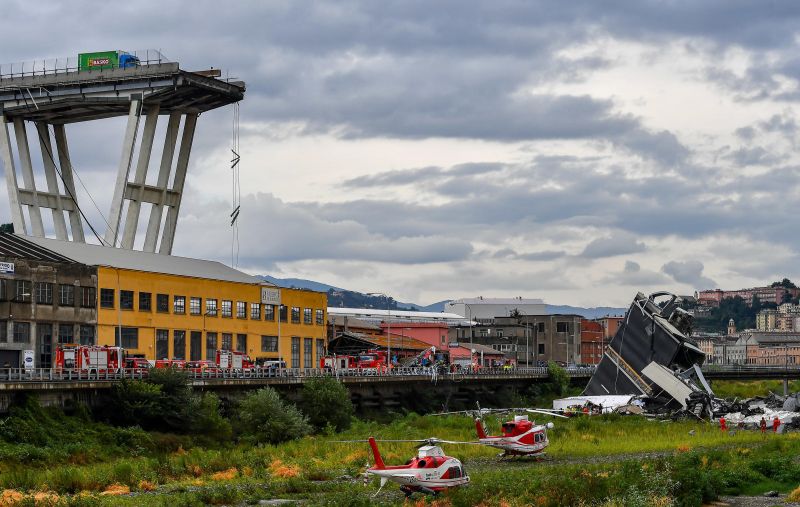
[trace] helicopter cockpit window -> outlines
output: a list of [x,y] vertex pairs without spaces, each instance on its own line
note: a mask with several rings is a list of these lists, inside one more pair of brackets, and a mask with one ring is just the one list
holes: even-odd
[[536,433],[534,437],[536,443],[540,442],[545,439],[542,433]]
[[419,460],[417,463],[417,467],[420,468],[424,468],[426,465],[427,464],[425,460]]
[[456,466],[454,466],[449,468],[448,472],[449,478],[454,479],[461,478],[462,474],[460,467]]
[[505,434],[511,434],[515,428],[515,424],[513,423],[505,423],[502,425],[502,429]]

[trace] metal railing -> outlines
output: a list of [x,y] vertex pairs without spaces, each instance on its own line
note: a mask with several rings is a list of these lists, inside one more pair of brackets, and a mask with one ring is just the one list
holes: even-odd
[[[453,371],[443,367],[397,367],[390,370],[380,369],[342,369],[334,370],[327,368],[257,368],[231,369],[209,368],[199,371],[189,369],[183,370],[190,380],[217,380],[298,379],[321,377],[353,378],[357,379],[409,377],[419,377],[445,379],[493,377],[523,378],[547,378],[549,374],[546,367],[464,369]],[[0,368],[0,383],[27,382],[111,382],[125,379],[134,380],[143,380],[149,376],[150,369],[61,369],[57,368],[47,369]],[[572,376],[590,376],[594,371],[594,367],[567,367],[566,372]]]
[[[72,72],[76,72],[80,70],[78,56],[76,56],[0,64],[0,80],[15,78],[61,74]],[[166,63],[172,62],[162,54],[160,50],[152,49],[145,49],[125,52],[136,57],[139,59],[139,65],[150,65]],[[102,72],[102,70],[94,70],[93,72]]]

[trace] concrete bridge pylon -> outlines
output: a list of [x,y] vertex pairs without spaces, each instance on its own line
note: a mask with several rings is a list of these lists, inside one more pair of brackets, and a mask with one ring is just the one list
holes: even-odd
[[[134,249],[143,202],[151,204],[142,250],[171,254],[198,117],[200,113],[243,100],[245,89],[244,82],[219,79],[219,71],[192,72],[181,70],[178,63],[166,61],[158,52],[148,52],[148,58],[131,67],[90,70],[72,67],[4,73],[0,65],[0,159],[4,168],[12,221],[16,233],[44,237],[46,233],[41,209],[50,210],[55,238],[66,241],[85,242],[85,217],[81,212],[74,181],[75,175],[67,141],[66,125],[116,117],[126,117],[126,127],[108,214],[105,218],[105,232],[94,231],[104,245],[127,249]],[[146,184],[153,146],[163,143],[156,184]],[[35,165],[29,144],[29,134],[38,136],[41,158]],[[167,122],[163,140],[156,140],[156,127],[163,116]],[[36,188],[35,170],[40,168],[47,187]]]

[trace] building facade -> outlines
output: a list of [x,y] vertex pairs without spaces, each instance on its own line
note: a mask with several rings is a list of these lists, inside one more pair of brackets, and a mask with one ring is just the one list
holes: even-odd
[[514,360],[519,366],[543,364],[550,360],[570,364],[581,363],[581,316],[575,315],[553,314],[555,315],[522,315],[518,317],[496,317],[489,323],[477,323],[471,326],[451,326],[447,332],[451,347],[458,345],[468,347],[472,343],[485,345],[504,353],[505,357]]
[[797,298],[800,293],[800,289],[779,287],[756,287],[753,288],[725,291],[718,289],[700,291],[695,294],[696,299],[699,305],[704,306],[719,306],[722,300],[728,298],[741,297],[750,306],[754,297],[757,297],[761,303],[773,303],[777,305],[783,304],[785,297]]
[[476,298],[464,298],[451,301],[445,304],[445,311],[456,314],[468,319],[483,323],[489,323],[496,317],[508,317],[516,314],[525,315],[543,315],[547,313],[545,303],[540,299],[531,299],[519,297],[513,298],[488,298],[478,297]]
[[606,347],[610,341],[606,336],[606,332],[601,322],[583,319],[581,321],[580,339],[581,355],[581,363],[586,364],[598,364],[602,358]]
[[57,344],[70,343],[94,344],[96,340],[97,311],[96,304],[97,270],[93,267],[78,263],[30,243],[12,234],[1,233],[0,238],[0,367],[22,367],[27,356],[27,367],[50,368],[53,364]]
[[96,319],[96,344],[123,346],[128,353],[152,360],[167,358],[191,360],[214,359],[218,349],[245,352],[257,361],[282,358],[289,367],[314,367],[326,349],[326,294],[307,290],[281,288],[216,262],[39,238],[26,238],[29,242],[74,262],[88,266],[96,271]]

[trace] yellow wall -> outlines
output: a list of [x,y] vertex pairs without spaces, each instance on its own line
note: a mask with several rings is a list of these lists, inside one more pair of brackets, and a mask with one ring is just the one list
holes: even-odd
[[[305,366],[304,338],[313,338],[311,366],[318,366],[317,339],[325,339],[327,315],[326,311],[327,299],[324,293],[293,289],[281,289],[281,303],[287,307],[287,322],[279,322],[278,307],[274,310],[274,321],[263,320],[265,315],[264,304],[261,308],[261,320],[250,319],[251,303],[261,303],[261,285],[213,280],[105,267],[98,267],[98,327],[97,336],[99,345],[114,345],[116,326],[138,328],[138,348],[128,348],[130,354],[141,354],[150,359],[156,359],[156,329],[168,330],[169,358],[175,357],[173,347],[175,330],[185,331],[185,359],[190,360],[191,331],[201,331],[201,359],[207,359],[207,333],[217,332],[217,347],[222,348],[222,333],[233,334],[231,348],[236,349],[237,334],[247,334],[247,352],[253,359],[260,358],[277,359],[280,355],[291,368],[291,349],[292,337],[300,337],[299,367]],[[262,336],[280,336],[278,352],[262,352]],[[133,310],[120,310],[120,290],[133,291]],[[101,289],[114,289],[114,309],[109,309],[102,306]],[[151,311],[139,311],[139,292],[151,292]],[[169,313],[161,313],[157,311],[157,294],[169,294]],[[200,315],[190,315],[190,297],[202,297]],[[176,295],[185,297],[185,314],[174,314],[174,299]],[[208,298],[217,300],[217,316],[206,316],[206,302]],[[232,300],[232,318],[222,318],[222,300]],[[247,302],[245,319],[236,318],[236,301]],[[300,324],[291,323],[291,307],[300,307]],[[312,308],[312,324],[304,324],[304,308]],[[316,324],[316,310],[323,310],[322,325]]]

